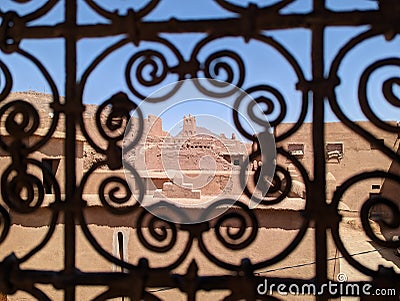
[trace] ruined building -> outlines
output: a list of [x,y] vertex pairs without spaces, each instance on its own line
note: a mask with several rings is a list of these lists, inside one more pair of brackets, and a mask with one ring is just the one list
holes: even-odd
[[[178,201],[181,206],[188,206],[195,201],[206,201],[217,194],[229,195],[241,188],[229,175],[240,170],[251,148],[251,144],[241,142],[235,137],[227,138],[223,135],[201,132],[193,115],[183,117],[183,128],[180,134],[172,136],[163,130],[161,118],[150,115],[144,119],[144,137],[132,152],[127,154],[138,171],[145,188],[145,198],[155,201],[166,198]],[[93,250],[86,240],[89,234],[94,236],[106,252],[129,262],[138,262],[145,251],[152,265],[163,265],[179,256],[175,249],[185,248],[185,240],[177,240],[175,248],[162,254],[149,253],[139,241],[141,237],[135,234],[149,228],[138,224],[138,213],[122,215],[119,206],[111,207],[118,215],[112,214],[103,208],[112,206],[112,201],[130,196],[129,204],[134,204],[135,200],[116,179],[125,179],[124,171],[120,169],[111,170],[101,155],[93,149],[82,135],[78,135],[76,155],[77,182],[86,181],[81,195],[84,206],[83,224],[77,223],[77,265],[83,271],[115,271],[116,267]],[[20,258],[35,247],[49,231],[54,231],[53,237],[40,252],[24,264],[24,268],[63,269],[63,257],[58,246],[62,244],[64,226],[61,220],[57,220],[54,230],[49,228],[55,206],[64,196],[63,186],[57,186],[52,177],[61,183],[64,181],[64,134],[56,129],[49,143],[33,153],[32,158],[43,164],[47,171],[32,163],[28,168],[29,172],[43,183],[44,194],[42,199],[32,201],[29,205],[36,206],[36,210],[27,215],[18,213],[1,199],[1,204],[11,213],[11,232],[2,245],[0,252],[1,259],[13,252]],[[256,247],[242,255],[256,261],[263,254],[278,254],[280,247],[288,245],[297,234],[304,222],[302,215],[305,207],[305,188],[301,173],[292,162],[281,155],[277,156],[277,165],[283,167],[276,173],[284,186],[287,180],[281,171],[286,171],[290,174],[292,185],[291,190],[281,202],[269,206],[261,205],[253,210],[258,222]],[[399,167],[377,150],[375,145],[359,137],[340,123],[327,123],[326,128],[327,196],[330,200],[337,187],[357,172],[379,169],[398,173]],[[362,250],[375,248],[368,244],[353,221],[361,209],[361,205],[369,196],[380,195],[397,200],[398,186],[387,180],[374,178],[363,181],[349,190],[341,199],[340,208],[344,215],[344,237]],[[305,123],[293,136],[277,144],[293,156],[312,174],[311,124]],[[33,92],[10,93],[9,99],[13,100],[22,98],[29,101],[40,113],[40,127],[28,138],[27,145],[33,145],[45,135],[52,116],[48,111],[48,104],[53,100],[51,96]],[[312,243],[315,233],[312,225],[308,225],[303,242],[282,265],[295,265],[302,258],[313,260]],[[381,131],[368,122],[357,122],[361,127],[365,127],[389,147],[397,150],[400,138],[395,134]],[[340,259],[335,249],[328,249],[329,256],[339,258],[328,263],[329,272],[335,274],[341,271],[350,272],[350,268]],[[313,266],[305,266],[295,270],[282,270],[270,275],[298,277],[313,274]],[[6,172],[11,162],[9,154],[0,150],[0,170],[8,178],[3,181],[10,183],[14,174]],[[97,107],[87,104],[83,120],[91,130],[98,127],[91,127]],[[76,293],[80,300],[88,300],[100,292],[102,288],[92,287]],[[6,123],[1,119],[0,129],[2,142],[12,144],[13,137],[8,136]],[[54,300],[62,300],[62,292],[52,287],[47,287],[47,294]],[[201,259],[201,253],[195,248],[180,269],[184,272],[193,257]],[[215,240],[209,243],[218,250],[218,254],[230,258],[227,251]],[[8,300],[31,300],[29,295],[20,292],[16,295],[8,296]],[[221,271],[205,260],[204,272],[217,274]],[[277,136],[291,128],[293,124],[281,124],[275,130]],[[371,261],[392,264],[377,253]],[[279,186],[266,197],[273,198],[283,192]],[[101,135],[94,130],[89,134],[101,144]],[[385,208],[377,208],[375,214],[385,214]],[[397,233],[385,232],[387,238]],[[254,166],[249,166],[249,172],[253,172],[255,164],[251,162]],[[166,170],[173,170],[173,174],[166,174]],[[172,233],[168,230],[164,230],[166,236]],[[63,124],[65,120],[59,119],[59,125]]]

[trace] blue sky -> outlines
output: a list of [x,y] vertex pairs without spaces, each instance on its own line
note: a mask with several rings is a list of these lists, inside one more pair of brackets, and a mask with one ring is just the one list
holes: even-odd
[[[291,66],[275,49],[263,43],[253,40],[246,44],[241,38],[225,38],[206,45],[200,52],[198,58],[203,60],[211,53],[223,49],[227,49],[238,53],[245,63],[246,68],[244,89],[260,84],[270,85],[280,91],[289,106],[285,121],[291,122],[297,119],[302,94],[295,90],[297,78]],[[341,84],[336,90],[343,111],[354,120],[366,119],[359,107],[357,96],[359,78],[364,69],[377,60],[390,57],[397,57],[400,39],[396,38],[388,42],[382,37],[376,37],[361,44],[350,51],[343,61],[339,70]],[[140,50],[154,49],[163,52],[170,66],[178,62],[171,51],[159,44],[143,42],[137,47],[132,44],[127,45],[114,52],[103,61],[89,77],[84,93],[84,103],[100,103],[115,93],[121,90],[129,94],[132,99],[138,101],[129,91],[124,79],[125,66],[130,57]],[[147,21],[166,20],[172,17],[180,19],[207,18],[219,18],[235,16],[220,7],[212,0],[164,0],[146,17]],[[53,77],[62,96],[64,92],[64,41],[59,40],[32,40],[23,42],[20,47],[31,53],[41,61]],[[14,79],[13,91],[35,90],[42,92],[49,92],[49,86],[33,64],[17,54],[5,55],[1,53],[0,57],[11,71]],[[311,79],[310,48],[311,33],[306,29],[287,30],[265,32],[284,46],[296,59],[300,65],[306,78]],[[381,91],[382,82],[391,77],[399,75],[399,67],[387,67],[375,73],[368,88],[372,100],[371,105],[382,119],[395,120],[400,119],[397,109],[384,100]],[[340,48],[354,36],[368,29],[366,26],[357,28],[327,28],[325,39],[325,63],[327,72],[331,63]],[[81,40],[78,45],[78,72],[79,76],[102,51],[122,37]],[[173,43],[186,59],[188,58],[197,42],[205,36],[201,34],[166,35],[162,37]],[[375,1],[362,0],[327,0],[327,6],[333,10],[374,9],[378,6]],[[124,0],[97,0],[98,4],[109,10],[118,10],[122,15],[130,8],[140,8],[145,2],[141,0],[128,1]],[[14,8],[21,16],[47,2],[43,0],[29,1],[25,4],[20,4],[7,0],[2,0],[0,6],[3,12]],[[82,24],[108,23],[107,21],[94,13],[82,0],[78,0],[79,8],[78,21]],[[63,0],[48,14],[30,25],[46,24],[51,25],[63,21]],[[298,0],[284,9],[282,13],[300,13],[310,11],[312,0]],[[184,106],[177,113],[181,117],[185,114],[205,111],[201,103],[190,107],[191,112],[186,112],[189,106]],[[150,93],[163,85],[175,80],[175,76],[169,76],[166,81],[154,89],[142,90],[146,93]],[[329,122],[336,119],[328,108],[326,118]],[[265,0],[255,2],[260,6],[277,2]],[[234,0],[230,1],[240,6],[249,1]],[[394,91],[398,95],[400,91],[397,86]]]

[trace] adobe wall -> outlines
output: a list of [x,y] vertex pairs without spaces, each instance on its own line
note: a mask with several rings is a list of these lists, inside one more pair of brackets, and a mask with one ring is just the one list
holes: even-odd
[[[400,200],[399,196],[400,188],[398,183],[394,181],[389,179],[385,179],[382,186],[381,193],[382,197],[387,199],[396,204],[400,209]],[[392,210],[388,207],[384,205],[379,205],[374,208],[375,212],[382,216],[386,219],[392,220],[394,215]],[[400,233],[400,227],[395,228],[391,228],[386,226],[381,227],[383,234],[387,240],[392,240],[393,236],[398,236]],[[394,174],[398,176],[400,175],[400,163],[393,161],[390,166],[388,172]],[[400,144],[398,147],[397,154],[400,154]]]
[[162,127],[162,122],[161,118],[151,114],[149,114],[147,118],[144,121],[145,124],[144,125],[145,130],[143,131],[146,133],[148,133],[148,135],[155,136],[163,137],[165,134]]
[[83,195],[84,194],[93,194],[95,195],[99,193],[99,187],[103,181],[110,177],[114,176],[118,177],[122,179],[125,179],[125,174],[123,170],[114,171],[98,169],[93,172],[89,177],[84,187]]
[[[176,244],[170,252],[155,253],[146,249],[139,240],[136,231],[137,214],[131,214],[118,216],[112,215],[100,207],[91,207],[83,210],[90,231],[105,250],[119,258],[117,232],[123,233],[123,245],[126,261],[136,264],[141,257],[147,257],[151,267],[162,267],[178,259],[188,242],[187,232],[179,230]],[[298,232],[302,219],[299,211],[281,210],[272,210],[258,209],[254,211],[259,222],[258,233],[255,242],[245,249],[237,251],[231,251],[225,248],[216,238],[214,228],[204,234],[204,241],[210,252],[222,260],[236,264],[240,264],[241,258],[249,258],[253,263],[276,256],[293,241]],[[9,235],[0,249],[0,261],[13,251],[20,258],[39,243],[49,229],[46,225],[50,216],[50,211],[45,207],[28,216],[13,214],[13,224]],[[24,269],[50,269],[61,270],[63,266],[63,244],[64,228],[63,224],[59,223],[49,243],[37,254],[20,267]],[[103,258],[95,252],[84,236],[80,225],[76,225],[77,237],[76,257],[77,267],[83,271],[118,271],[117,267]],[[265,270],[311,262],[315,261],[314,229],[310,228],[298,248],[281,262],[262,270]],[[195,259],[199,266],[199,275],[219,275],[226,271],[213,264],[200,251],[195,240],[187,259],[173,272],[180,273],[185,273],[191,261]],[[277,277],[308,278],[314,276],[314,265],[309,264],[300,268],[292,269],[284,269],[273,272],[268,272],[268,276]],[[77,289],[77,300],[90,300],[103,289],[95,287]],[[40,286],[52,300],[63,300],[62,292],[57,290],[50,286]],[[200,292],[201,300],[220,300],[224,295],[223,291],[210,293]],[[9,301],[32,300],[28,294],[21,292],[7,297]],[[169,292],[170,298],[179,299],[179,292]],[[334,262],[329,261],[329,275],[333,274]],[[335,255],[334,249],[329,249],[328,258]],[[226,236],[227,227],[221,227],[221,233]],[[143,227],[144,235],[148,238],[148,228]],[[237,222],[231,222],[226,225],[237,227]],[[246,228],[245,235],[250,235],[250,228]],[[340,271],[336,266],[336,274]],[[169,236],[171,230],[166,230]],[[229,231],[236,232],[234,228]]]
[[[386,179],[384,179],[382,186],[381,192],[383,197],[387,198],[395,202],[400,206],[399,193],[400,189],[399,184],[392,180]],[[388,172],[396,175],[400,175],[400,164],[394,161],[390,164],[390,166]],[[398,149],[397,154],[400,154],[400,144]]]
[[[60,185],[60,189],[62,194],[64,193],[64,185],[62,185],[65,181],[65,157],[63,156],[64,150],[64,139],[56,138],[50,138],[47,144],[43,146],[38,150],[32,153],[29,157],[36,160],[40,162],[44,159],[52,159],[59,160],[58,166],[56,170],[55,176],[57,180]],[[77,145],[76,156],[76,166],[78,181],[83,172],[83,141],[76,141]],[[6,169],[12,162],[9,154],[2,150],[0,152],[0,173],[2,174]],[[28,172],[35,176],[40,180],[43,181],[43,174],[42,170],[38,167],[32,164],[28,164]],[[29,145],[33,145],[39,141],[43,137],[32,136],[27,143]],[[5,141],[10,140],[8,137],[4,137]]]
[[[300,228],[304,220],[300,211],[287,209],[276,209],[261,205],[251,211],[257,217],[257,221],[260,228],[278,228],[288,230],[295,230]],[[114,215],[99,205],[90,205],[84,209],[84,214],[86,223],[92,225],[115,227],[129,227],[133,229],[137,227],[136,223],[138,218],[138,211],[119,216]],[[49,225],[52,214],[52,210],[47,207],[42,207],[33,213],[30,213],[28,219],[26,214],[21,214],[14,211],[10,211],[12,225],[17,225],[28,228],[37,228]],[[226,226],[238,227],[240,224],[236,221],[227,221]],[[237,212],[241,213],[241,209],[235,208],[231,208],[226,211],[226,213]],[[210,221],[212,227],[215,227],[216,218]],[[57,223],[64,223],[61,215]],[[251,224],[250,220],[246,217],[245,219],[247,224]],[[198,209],[184,209],[186,210],[201,211]],[[309,226],[313,229],[313,224]]]
[[[339,160],[334,158],[326,161],[326,172],[332,174],[337,187],[350,177],[365,171],[380,170],[388,170],[391,164],[391,160],[386,157],[382,152],[377,149],[373,149],[370,143],[362,138],[339,122],[333,123],[326,123],[325,138],[326,143],[343,143],[343,157]],[[300,143],[304,144],[304,156],[299,158],[299,160],[312,177],[313,169],[312,125],[309,123],[304,123],[299,130],[287,139],[278,145],[288,149],[290,143]],[[359,210],[363,202],[369,197],[369,193],[379,193],[383,183],[383,179],[372,179],[361,182],[349,190],[344,196],[343,200],[345,204],[349,206],[351,210]],[[391,148],[396,144],[397,134],[385,132],[375,127],[370,122],[355,122],[359,125],[365,128],[379,139],[384,139],[384,143]],[[276,128],[278,136],[293,125],[290,124],[282,124]],[[290,161],[278,156],[278,163],[288,169]],[[380,189],[372,189],[372,185],[379,185]],[[330,199],[331,195],[326,197]]]

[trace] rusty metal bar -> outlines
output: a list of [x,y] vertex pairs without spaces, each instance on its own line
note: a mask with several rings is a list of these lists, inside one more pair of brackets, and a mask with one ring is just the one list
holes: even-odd
[[[75,34],[77,5],[76,0],[68,0],[65,5],[65,15],[66,25],[68,29],[66,39],[66,46],[65,69],[66,73],[65,84],[66,97],[65,104],[66,126],[65,153],[65,207],[65,240],[64,238],[65,263],[64,272],[72,277],[75,271],[76,242],[75,215],[77,206],[76,183],[76,136],[77,112],[73,110],[76,106],[78,102],[76,95],[76,68],[77,64],[76,47],[76,38]],[[75,300],[75,285],[70,283],[65,289],[64,301],[70,301]]]
[[[334,96],[334,88],[340,84],[338,68],[346,53],[364,40],[380,35],[390,40],[399,32],[398,19],[400,4],[394,0],[380,1],[377,10],[337,12],[326,9],[326,0],[313,0],[312,13],[282,15],[279,10],[291,1],[282,0],[276,8],[260,8],[253,4],[238,8],[237,17],[214,19],[171,19],[164,21],[142,21],[143,17],[131,10],[124,16],[105,11],[109,24],[77,24],[78,0],[65,0],[65,22],[51,26],[29,26],[30,22],[50,11],[57,1],[50,0],[45,6],[25,17],[20,17],[14,12],[1,12],[0,49],[7,54],[16,52],[34,63],[50,83],[51,77],[37,59],[18,47],[22,40],[60,38],[65,40],[65,103],[60,104],[58,100],[51,104],[55,114],[65,116],[65,181],[53,187],[65,186],[65,200],[61,197],[49,207],[53,214],[50,230],[44,240],[22,258],[11,254],[0,263],[0,290],[8,294],[23,290],[37,298],[47,299],[36,284],[50,284],[64,292],[64,301],[77,300],[76,286],[104,286],[109,289],[95,300],[127,296],[134,300],[153,300],[157,297],[150,294],[160,288],[178,290],[186,295],[188,300],[195,300],[198,291],[228,290],[232,293],[226,300],[250,300],[268,298],[256,292],[258,285],[266,280],[277,288],[279,284],[296,285],[312,284],[320,288],[328,282],[328,252],[327,231],[331,230],[337,247],[347,261],[365,275],[370,276],[372,281],[347,282],[347,284],[389,285],[400,289],[400,276],[390,269],[381,267],[376,272],[353,260],[352,255],[347,252],[339,233],[340,212],[337,206],[346,189],[358,181],[374,177],[385,178],[400,183],[400,176],[383,172],[364,172],[345,181],[336,191],[330,204],[326,201],[325,107],[327,99],[337,117],[356,133],[368,140],[376,138],[366,130],[362,130],[343,114]],[[247,42],[253,39],[272,47],[292,66],[298,79],[297,89],[302,93],[302,107],[299,120],[294,127],[283,135],[285,139],[295,133],[301,126],[307,113],[308,105],[312,104],[312,131],[313,165],[311,177],[296,157],[282,148],[278,149],[279,154],[291,161],[303,177],[307,198],[303,212],[305,222],[299,227],[297,235],[287,248],[273,258],[264,258],[255,263],[245,258],[237,266],[217,257],[208,246],[204,234],[222,225],[221,221],[190,225],[168,223],[163,229],[154,215],[150,217],[150,226],[144,224],[146,214],[151,214],[135,204],[124,207],[113,207],[105,201],[107,197],[122,206],[130,197],[119,199],[103,188],[114,181],[121,185],[125,184],[122,179],[112,176],[103,180],[98,191],[99,199],[110,214],[138,213],[136,228],[139,240],[145,249],[161,253],[169,251],[177,241],[177,233],[190,234],[180,258],[167,267],[150,267],[148,259],[142,258],[135,264],[125,261],[122,255],[119,259],[106,251],[91,233],[83,213],[82,195],[90,173],[103,166],[113,170],[122,167],[121,150],[118,139],[109,136],[104,132],[102,136],[108,145],[104,148],[93,141],[82,120],[84,111],[81,95],[89,75],[107,56],[120,47],[131,42],[137,45],[142,41],[155,41],[169,48],[176,56],[178,64],[170,67],[163,54],[151,50],[135,53],[136,58],[144,61],[135,74],[137,81],[145,86],[157,85],[166,74],[195,77],[200,72],[213,77],[204,68],[215,56],[219,61],[225,54],[238,64],[238,69],[231,69],[218,61],[217,66],[225,66],[230,74],[239,73],[239,87],[244,83],[245,64],[239,55],[229,50],[210,55],[204,62],[199,62],[197,55],[209,41],[226,36],[241,37]],[[15,139],[13,146],[1,145],[2,150],[9,154],[12,162],[1,178],[2,197],[9,209],[0,204],[0,244],[6,238],[10,225],[9,208],[25,215],[36,210],[18,199],[18,185],[28,185],[33,176],[28,173],[28,164],[41,168],[41,163],[29,158],[30,154],[49,142],[51,133],[35,148],[29,149],[24,141],[30,132],[20,130],[15,122],[8,120],[10,137]],[[260,272],[283,260],[299,245],[310,226],[315,228],[315,274],[304,279],[272,277],[262,277]],[[263,34],[264,30],[308,28],[311,33],[311,78],[306,80],[301,66],[287,49],[277,41]],[[64,214],[64,265],[61,271],[21,269],[22,264],[42,249],[54,234],[59,214]],[[91,247],[103,258],[118,267],[118,272],[85,273],[76,269],[77,246],[76,227],[77,222]],[[325,69],[324,52],[326,27],[366,26],[371,29],[356,37],[340,50],[329,71]],[[108,37],[122,35],[122,39],[95,58],[80,82],[77,75],[77,44],[80,39]],[[97,153],[104,155],[104,160],[93,164],[78,184],[76,139],[78,124],[85,137]],[[97,112],[96,126],[98,131],[102,126],[101,109],[111,109],[115,123],[107,119],[106,128],[117,128],[124,116],[137,107],[123,92],[102,104]],[[185,259],[197,239],[200,252],[213,264],[227,272],[220,275],[199,275],[196,260],[192,261],[186,273],[178,274],[173,272]],[[251,239],[234,244],[240,234],[229,235],[229,243],[220,231],[216,239],[231,251],[247,247],[257,236],[257,218],[246,205],[241,204],[232,216],[246,222],[242,214],[252,221],[248,226],[252,231]],[[204,33],[209,36],[197,44],[188,62],[171,42],[159,37],[164,33]],[[34,107],[22,101],[0,103],[0,117],[8,110],[30,119],[25,125],[34,127],[40,124]],[[151,80],[145,80],[140,72],[148,65],[155,69],[154,57],[160,59],[165,72],[158,79],[155,71]],[[5,74],[6,88],[1,93],[1,102],[11,90],[12,77],[5,64],[0,61],[1,71]],[[150,234],[155,241],[163,243],[168,229],[173,237],[168,244],[158,246],[148,242],[141,231],[151,227]],[[373,236],[372,230],[365,227],[369,222],[369,208],[374,205],[371,199],[359,214],[368,236]],[[281,169],[287,186],[275,201],[279,204],[290,190],[291,176],[288,170]],[[125,75],[130,91],[139,98],[143,96],[130,81],[129,62]],[[400,162],[400,156],[381,144],[379,149],[389,157]],[[327,300],[339,294],[325,291],[320,295],[315,295],[316,300]],[[390,200],[384,199],[382,203],[399,216],[398,209]],[[222,8],[233,7],[222,0],[215,0]],[[282,96],[282,116],[286,116],[286,104]],[[396,242],[386,242],[385,247],[397,247]],[[152,10],[159,1],[153,0],[148,10]],[[55,84],[50,84],[54,95],[58,93]],[[161,234],[155,230],[155,225],[166,232]],[[400,65],[395,57],[389,62]],[[371,239],[378,244],[383,241]],[[17,175],[11,181],[12,173]],[[246,189],[249,198],[252,193]],[[367,104],[360,102],[364,109]]]
[[[324,116],[325,88],[323,84],[325,80],[324,75],[324,24],[312,25],[312,46],[311,50],[312,62],[312,74],[313,122],[312,142],[314,153],[314,173],[311,205],[313,218],[315,219],[315,231],[316,261],[315,272],[317,283],[320,285],[327,282],[327,254],[326,227],[323,212],[326,206],[325,199],[325,190],[326,184],[325,175],[326,171],[325,164],[325,158],[323,155],[325,151]],[[314,13],[323,15],[325,8],[325,0],[314,0]],[[328,300],[327,294],[317,297],[319,301]]]
[[[274,14],[256,14],[252,20],[245,20],[239,17],[235,18],[196,20],[188,20],[172,19],[165,21],[140,21],[134,20],[138,26],[141,40],[153,40],[159,33],[205,33],[232,36],[239,36],[243,35],[243,22],[253,22],[257,31],[285,29],[289,29],[294,27],[310,29],[315,26],[357,26],[368,25],[378,28],[389,28],[392,20],[386,16],[380,11],[366,11],[336,12],[325,10],[320,13],[313,12],[308,14],[290,14],[286,15]],[[123,16],[114,19],[112,24],[88,24],[75,26],[75,35],[78,39],[87,38],[96,38],[126,34],[127,30],[132,24],[133,19],[128,16]],[[70,26],[64,23],[53,26],[30,26],[24,25],[21,27],[10,28],[10,34],[19,36],[24,39],[60,38],[69,34]]]

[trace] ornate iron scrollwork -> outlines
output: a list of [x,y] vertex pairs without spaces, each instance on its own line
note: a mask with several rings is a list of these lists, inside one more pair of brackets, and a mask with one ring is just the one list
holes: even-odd
[[[15,80],[6,59],[0,61],[1,82],[0,103],[0,149],[10,158],[1,175],[0,247],[11,233],[11,212],[26,215],[36,212],[45,202],[45,188],[37,173],[42,173],[49,181],[54,190],[48,206],[51,217],[45,234],[38,244],[23,256],[9,255],[0,262],[0,291],[7,294],[23,291],[40,300],[51,300],[40,285],[49,284],[64,293],[64,301],[77,299],[76,291],[79,286],[105,287],[93,300],[105,300],[118,297],[128,297],[132,300],[160,300],[154,291],[160,288],[173,289],[185,294],[188,300],[195,300],[198,291],[228,290],[225,300],[279,300],[273,296],[265,296],[257,292],[257,286],[267,280],[272,284],[322,285],[329,280],[327,268],[327,231],[331,232],[337,248],[350,265],[371,279],[352,284],[370,284],[380,288],[385,281],[400,292],[400,275],[391,269],[382,267],[375,270],[365,266],[353,258],[343,242],[339,232],[342,215],[339,209],[341,198],[347,189],[361,181],[373,178],[389,179],[400,184],[399,175],[384,171],[372,171],[354,175],[337,188],[331,202],[326,201],[326,173],[324,123],[325,99],[337,118],[354,133],[377,144],[377,149],[399,165],[400,155],[384,144],[371,132],[355,123],[342,109],[336,89],[341,86],[339,70],[345,57],[358,45],[380,35],[391,41],[399,32],[398,17],[400,5],[395,1],[381,0],[377,10],[337,12],[328,9],[323,0],[314,0],[312,12],[300,14],[281,13],[293,0],[283,0],[270,6],[260,7],[252,3],[243,7],[224,0],[215,0],[218,7],[231,13],[229,18],[183,20],[174,18],[155,22],[146,19],[162,1],[152,0],[136,11],[132,7],[123,15],[106,9],[95,0],[49,0],[33,11],[23,15],[0,8],[0,48],[2,53],[23,57],[33,64],[50,87],[52,98],[47,107],[53,118],[39,139],[30,139],[44,122],[36,107],[21,95],[18,99],[8,99]],[[247,131],[239,119],[239,111],[258,124],[264,123],[252,111],[252,106],[237,98],[232,115],[237,130],[254,144],[260,143],[261,135],[272,135],[269,130],[282,124],[293,102],[272,83],[248,83],[246,61],[237,49],[214,50],[202,54],[214,42],[228,37],[242,39],[247,43],[255,41],[274,50],[290,67],[297,81],[296,87],[288,87],[299,92],[300,97],[296,121],[274,138],[277,144],[296,134],[305,121],[312,105],[313,172],[309,173],[298,158],[280,146],[276,151],[297,169],[304,184],[305,202],[301,210],[302,222],[292,240],[277,254],[266,254],[258,260],[222,258],[208,244],[210,237],[231,253],[250,249],[256,242],[260,229],[256,214],[245,204],[226,198],[208,206],[196,224],[175,223],[163,220],[140,207],[146,188],[136,168],[128,164],[127,172],[137,185],[133,194],[125,178],[118,175],[107,176],[97,183],[97,204],[121,221],[131,215],[136,219],[128,226],[134,228],[142,249],[157,254],[172,251],[180,238],[185,241],[177,259],[157,267],[147,258],[140,258],[136,264],[125,260],[102,245],[99,238],[91,230],[89,217],[85,215],[89,202],[84,192],[94,173],[103,167],[114,172],[123,166],[122,142],[132,111],[139,117],[129,149],[138,143],[144,130],[144,119],[138,103],[131,100],[131,95],[141,101],[171,78],[176,82],[165,96],[146,99],[152,103],[160,103],[181,89],[181,80],[200,78],[222,80],[243,89],[265,108],[264,114],[274,119],[258,137]],[[134,48],[123,69],[126,91],[116,93],[101,104],[93,116],[93,125],[86,124],[84,117],[87,108],[82,100],[89,79],[99,65],[110,56],[127,45]],[[268,277],[260,272],[285,259],[301,244],[310,225],[315,228],[315,276],[301,278]],[[65,101],[60,101],[60,89],[43,62],[26,50],[23,42],[33,39],[59,39],[65,39]],[[398,56],[374,61],[363,71],[358,84],[358,99],[361,110],[372,124],[386,132],[399,133],[399,127],[388,123],[381,119],[369,102],[367,87],[371,76],[377,69],[387,66],[400,66]],[[311,34],[311,73],[306,72],[290,50],[266,32],[283,29],[292,30],[308,29]],[[64,225],[63,266],[61,270],[32,270],[22,265],[46,247],[53,236],[59,223]],[[370,212],[375,205],[386,205],[393,216],[385,225],[392,228],[399,227],[400,214],[398,202],[382,197],[366,200],[362,205],[360,218],[363,230],[374,243],[391,249],[400,248],[399,241],[385,241],[374,234],[369,223]],[[64,133],[65,179],[61,183],[44,163],[31,157],[34,152],[49,144],[51,138],[60,127]],[[84,238],[102,258],[118,267],[118,271],[90,272],[77,270],[76,224],[80,226]],[[369,25],[368,29],[349,40],[339,51],[325,72],[324,46],[324,30],[331,27]],[[264,181],[266,186],[273,182],[272,193],[280,193],[269,199],[264,195],[256,199],[265,207],[279,205],[290,192],[294,180],[288,170],[278,164],[273,179],[266,179],[260,168],[254,172],[254,182]],[[77,44],[81,39],[123,36],[95,57],[81,73],[77,71]],[[77,177],[76,139],[80,134],[101,158],[87,169],[81,178]],[[199,263],[193,260],[184,272],[175,272],[186,260],[194,245],[198,246],[199,254],[226,273],[219,275],[199,275]],[[169,40],[164,37],[164,33],[200,33],[205,35],[186,56]],[[388,103],[398,108],[400,103],[394,87],[400,83],[399,77],[392,77],[383,82],[382,93]],[[101,24],[87,24],[77,21],[79,5],[84,5],[107,21]],[[37,25],[42,18],[62,3],[66,19],[55,25]],[[204,221],[206,215],[217,206],[233,206],[213,221]],[[186,214],[180,207],[169,205],[167,213],[178,216]],[[255,191],[242,182],[247,199],[255,198]],[[326,292],[315,298],[322,300],[337,297],[336,293]],[[247,164],[263,155],[255,149],[248,157]],[[143,41],[162,46],[145,49],[139,47]],[[198,89],[207,92],[207,88],[198,83]],[[92,130],[99,133],[95,139]],[[13,0],[17,3],[29,2]]]

